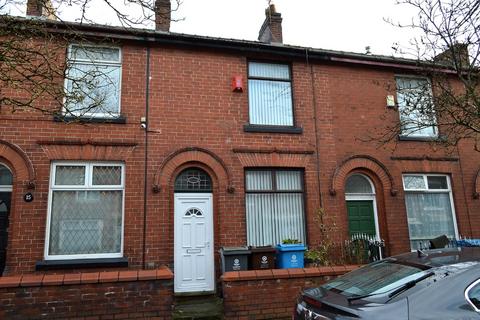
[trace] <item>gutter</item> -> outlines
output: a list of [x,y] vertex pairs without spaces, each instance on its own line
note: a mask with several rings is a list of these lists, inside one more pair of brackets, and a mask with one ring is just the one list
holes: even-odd
[[[366,65],[376,67],[385,67],[420,71],[430,68],[440,72],[455,73],[452,67],[409,59],[375,55],[367,55],[356,53],[277,44],[265,43],[254,41],[211,37],[176,33],[146,29],[125,28],[91,24],[82,24],[71,22],[63,22],[17,17],[7,17],[13,21],[26,24],[36,24],[40,27],[44,27],[47,32],[55,34],[63,34],[74,38],[78,36],[89,39],[108,39],[124,41],[131,41],[161,45],[169,45],[187,48],[222,50],[241,53],[246,55],[251,54],[263,54],[304,61],[305,57],[305,50],[308,50],[310,61]],[[5,17],[0,17],[0,27],[9,23]]]

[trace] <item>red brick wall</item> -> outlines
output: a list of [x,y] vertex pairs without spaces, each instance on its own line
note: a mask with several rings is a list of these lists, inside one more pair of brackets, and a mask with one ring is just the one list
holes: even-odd
[[[319,128],[319,149],[322,192],[326,210],[331,219],[341,226],[339,236],[345,238],[347,218],[343,189],[347,175],[356,171],[368,175],[375,184],[381,236],[387,240],[387,248],[390,254],[396,254],[410,249],[402,177],[402,173],[439,173],[449,175],[452,183],[453,195],[459,233],[468,236],[478,236],[479,229],[474,224],[476,217],[473,212],[479,208],[479,200],[474,199],[472,195],[475,185],[473,180],[479,168],[480,153],[474,151],[471,144],[464,142],[457,148],[446,148],[423,141],[397,141],[384,145],[373,139],[386,131],[386,126],[398,123],[399,118],[397,109],[387,108],[385,100],[387,95],[396,95],[394,75],[409,74],[409,71],[396,69],[339,65],[315,65],[317,106],[319,111],[317,123]],[[351,157],[363,155],[373,158],[386,169],[392,178],[391,182],[382,178],[385,171],[373,166],[367,161],[363,165],[360,160],[354,166],[345,165],[343,175],[337,178],[337,193],[332,196],[327,193],[336,169],[342,168],[344,162]],[[390,193],[390,185],[396,190],[395,194]]]
[[318,286],[340,275],[357,268],[357,266],[342,266],[340,267],[329,267],[297,269],[282,269],[230,272],[225,273],[222,277],[222,284],[224,308],[225,319],[291,319],[294,308],[296,298],[303,288]]
[[4,277],[0,279],[0,319],[6,319],[93,319],[170,319],[173,300],[173,285],[172,281],[173,275],[170,270],[164,269],[160,270],[113,272],[96,272],[77,274],[67,274]]
[[[56,160],[97,160],[124,161],[126,170],[124,252],[132,268],[142,267],[144,256],[149,267],[173,264],[173,180],[182,169],[192,165],[200,166],[212,175],[214,187],[215,252],[221,246],[244,245],[246,241],[244,186],[244,168],[255,166],[296,167],[305,169],[306,209],[306,224],[309,246],[316,245],[321,239],[312,214],[322,205],[327,211],[327,222],[338,226],[332,237],[337,241],[347,236],[347,218],[343,188],[347,175],[354,171],[362,172],[370,176],[376,187],[381,234],[387,241],[387,247],[392,255],[409,249],[407,222],[401,176],[404,172],[443,173],[451,175],[459,232],[464,235],[480,236],[479,219],[480,200],[473,198],[479,157],[466,142],[451,153],[437,147],[435,151],[428,143],[399,141],[396,147],[379,148],[377,144],[362,139],[385,123],[398,121],[398,111],[385,108],[385,95],[394,94],[393,77],[403,70],[325,63],[313,65],[314,96],[309,66],[303,61],[292,62],[295,125],[304,129],[302,134],[250,133],[243,132],[243,125],[248,123],[248,88],[242,93],[231,92],[231,76],[240,75],[247,80],[247,58],[276,59],[271,56],[245,56],[241,54],[162,47],[152,47],[151,67],[147,193],[147,227],[145,251],[143,247],[143,201],[145,133],[140,127],[140,118],[145,116],[145,66],[146,50],[141,44],[123,43],[122,48],[122,113],[127,119],[127,124],[69,124],[53,122],[52,117],[33,113],[10,113],[6,108],[0,109],[0,140],[15,144],[32,164],[35,178],[30,178],[25,160],[0,143],[0,160],[11,166],[15,175],[6,274],[33,273],[35,262],[43,259],[50,170],[50,162]],[[372,157],[387,170],[393,180],[385,180],[383,171],[369,162],[342,169],[346,159],[361,155]],[[36,200],[26,204],[22,198],[27,191],[32,191]],[[336,193],[331,193],[333,177],[338,169],[344,173],[337,176]],[[35,180],[35,190],[28,189],[29,178]],[[417,160],[397,160],[401,157],[417,157]],[[453,157],[454,161],[444,161],[443,157]],[[319,168],[320,186],[317,179],[317,168]],[[52,101],[44,101],[45,105],[52,105]],[[72,144],[56,143],[67,140]],[[397,192],[392,194],[390,183]]]

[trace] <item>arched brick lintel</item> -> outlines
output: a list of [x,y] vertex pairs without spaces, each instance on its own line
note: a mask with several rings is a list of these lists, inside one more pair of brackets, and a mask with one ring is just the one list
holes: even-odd
[[202,163],[208,167],[217,175],[219,186],[226,189],[229,193],[235,192],[231,182],[231,176],[229,171],[222,159],[218,155],[207,149],[196,147],[187,147],[175,151],[166,157],[156,172],[154,178],[153,191],[158,193],[161,189],[166,190],[177,168],[187,163]]
[[0,158],[3,158],[9,162],[13,167],[14,173],[16,180],[22,183],[22,185],[30,189],[35,189],[35,171],[32,163],[27,154],[17,145],[7,141],[0,139]]
[[340,189],[348,174],[353,170],[361,168],[369,170],[376,174],[382,183],[384,188],[389,189],[391,196],[395,196],[397,193],[394,183],[393,179],[387,168],[379,161],[371,156],[365,155],[355,155],[347,158],[336,168],[332,177],[331,184],[330,193],[332,196],[336,195],[338,189]]

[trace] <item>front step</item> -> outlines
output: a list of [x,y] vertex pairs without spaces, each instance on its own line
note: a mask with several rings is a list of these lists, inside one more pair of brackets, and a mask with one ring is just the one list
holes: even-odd
[[186,320],[223,320],[223,300],[214,295],[209,295],[207,296],[175,296],[172,318],[175,320],[179,319]]

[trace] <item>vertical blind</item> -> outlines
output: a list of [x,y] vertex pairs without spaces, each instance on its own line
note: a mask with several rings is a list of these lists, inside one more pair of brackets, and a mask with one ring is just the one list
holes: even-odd
[[293,126],[293,121],[292,100],[290,70],[288,65],[251,62],[249,64],[249,108],[250,124],[265,125],[274,125]]
[[246,174],[246,209],[247,231],[247,241],[249,245],[259,246],[280,244],[285,239],[296,239],[305,244],[304,207],[303,198],[302,171],[293,171],[271,170],[260,171],[248,170]]

